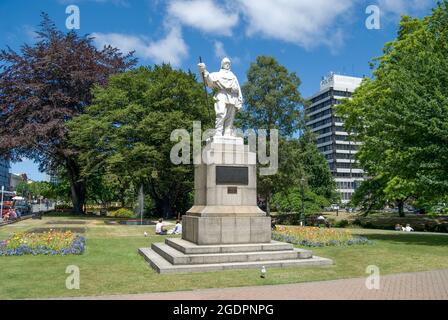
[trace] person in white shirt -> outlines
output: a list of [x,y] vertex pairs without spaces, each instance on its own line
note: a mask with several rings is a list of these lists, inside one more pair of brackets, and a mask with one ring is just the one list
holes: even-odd
[[163,221],[162,217],[161,219],[159,219],[157,224],[156,225],[156,234],[159,235],[166,235],[167,233],[167,232],[164,228]]
[[414,229],[409,225],[411,224],[407,224],[405,228],[404,227],[404,231],[409,232],[414,231]]
[[174,234],[181,234],[182,232],[182,225],[180,221],[178,220],[177,220],[173,233]]
[[182,225],[179,219],[178,221],[177,219],[175,227],[167,232],[169,233],[167,234],[181,234],[182,232]]

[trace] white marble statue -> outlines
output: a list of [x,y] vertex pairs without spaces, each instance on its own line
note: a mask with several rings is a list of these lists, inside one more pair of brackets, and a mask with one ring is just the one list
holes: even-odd
[[207,86],[215,90],[214,98],[215,102],[214,106],[216,115],[215,128],[215,136],[234,136],[233,124],[236,111],[241,109],[243,101],[240,85],[234,73],[230,70],[231,62],[228,58],[224,58],[221,63],[221,71],[210,73],[207,71],[204,63],[198,63],[199,70],[202,75]]

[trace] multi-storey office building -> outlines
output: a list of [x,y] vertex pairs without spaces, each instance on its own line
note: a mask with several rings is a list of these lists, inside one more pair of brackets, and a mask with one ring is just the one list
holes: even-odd
[[9,162],[8,160],[1,158],[0,159],[0,189],[3,185],[6,191],[7,190],[9,189],[9,166],[10,168]]
[[351,140],[350,136],[345,130],[343,126],[343,121],[335,115],[334,106],[340,103],[342,98],[350,98],[355,89],[361,84],[362,78],[331,74],[321,81],[319,92],[310,97],[311,105],[305,109],[307,117],[307,126],[317,135],[317,147],[327,160],[337,185],[337,190],[340,192],[343,204],[349,202],[355,190],[364,179],[364,171],[358,167],[354,158],[360,143]]

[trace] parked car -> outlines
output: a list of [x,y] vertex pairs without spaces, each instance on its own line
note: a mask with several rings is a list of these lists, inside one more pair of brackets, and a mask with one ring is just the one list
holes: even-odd
[[15,197],[13,198],[14,202],[13,206],[15,210],[18,217],[19,217],[31,214],[32,212],[31,206],[24,198],[20,197]]

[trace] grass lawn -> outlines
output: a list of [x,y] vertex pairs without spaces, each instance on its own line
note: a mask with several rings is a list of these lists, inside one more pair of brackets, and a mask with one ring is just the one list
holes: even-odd
[[[366,276],[365,270],[368,265],[378,265],[382,274],[419,271],[448,268],[448,234],[417,234],[390,231],[354,229],[354,233],[362,234],[375,241],[375,245],[365,245],[349,247],[336,247],[314,248],[314,254],[335,260],[333,266],[277,269],[269,269],[267,279],[260,279],[258,270],[234,270],[196,274],[161,275],[154,272],[137,252],[138,247],[150,246],[150,242],[159,242],[165,239],[161,236],[144,237],[142,232],[147,231],[150,235],[154,234],[154,226],[136,226],[106,225],[103,219],[84,219],[85,224],[60,224],[64,221],[80,221],[82,218],[58,217],[45,217],[41,220],[27,220],[0,228],[0,239],[5,239],[15,232],[47,227],[85,228],[87,250],[82,256],[32,256],[0,257],[0,299],[61,297],[66,296],[80,296],[165,291],[186,290],[202,288],[211,288],[290,283]],[[80,269],[80,290],[67,290],[64,282],[68,276],[65,272],[67,265],[77,265]]]

